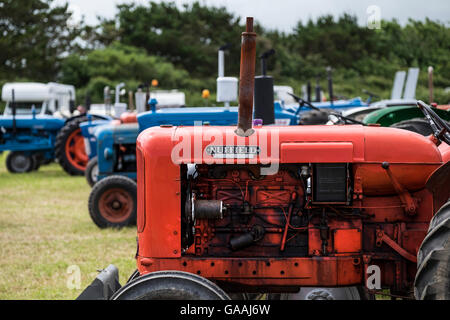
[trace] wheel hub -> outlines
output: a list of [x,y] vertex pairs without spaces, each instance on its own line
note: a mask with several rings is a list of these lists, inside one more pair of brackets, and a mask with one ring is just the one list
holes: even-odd
[[11,163],[17,172],[22,172],[26,170],[30,164],[30,158],[22,154],[18,154],[14,156]]
[[111,207],[112,205],[112,208],[116,210],[121,208],[121,203],[118,201],[113,201]]
[[118,223],[122,222],[129,218],[132,213],[133,207],[133,199],[131,195],[123,189],[119,188],[113,188],[104,192],[101,196],[99,200],[99,210],[101,215],[107,220],[111,222]]

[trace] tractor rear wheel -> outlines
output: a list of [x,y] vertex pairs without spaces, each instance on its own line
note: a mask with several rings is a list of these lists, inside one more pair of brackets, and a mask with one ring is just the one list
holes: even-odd
[[433,217],[430,223],[429,229],[425,238],[422,243],[418,253],[418,270],[416,274],[414,292],[416,299],[425,300],[450,300],[450,199]]
[[229,296],[221,289],[217,285],[203,277],[190,273],[178,271],[157,271],[141,276],[128,283],[118,290],[111,298],[113,300],[230,300]]
[[71,175],[83,175],[89,159],[86,153],[84,139],[81,133],[80,123],[88,121],[87,117],[81,117],[72,120],[65,124],[65,126],[58,132],[55,143],[55,156],[58,161],[64,170]]
[[24,154],[23,152],[10,152],[7,157],[6,160],[6,166],[9,172],[14,173],[22,173],[29,172],[33,170],[35,166],[35,160],[32,156]]
[[97,157],[93,157],[88,163],[85,172],[85,176],[89,186],[93,187],[98,180],[98,159]]
[[329,114],[327,111],[328,109],[324,110],[313,110],[306,112],[302,113],[300,117],[300,124],[303,125],[316,125],[325,124],[328,122],[329,118]]
[[392,127],[406,130],[418,133],[424,136],[427,136],[433,133],[432,129],[429,123],[426,119],[420,118],[413,118],[415,119],[410,119],[399,122],[392,125],[390,126]]
[[135,181],[125,176],[114,175],[103,179],[96,183],[90,193],[88,204],[90,216],[96,225],[101,228],[114,227],[119,228],[135,224],[136,223],[137,201],[137,186]]

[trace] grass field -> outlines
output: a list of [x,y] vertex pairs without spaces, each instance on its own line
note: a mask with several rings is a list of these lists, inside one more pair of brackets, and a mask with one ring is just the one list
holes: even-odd
[[[120,280],[123,284],[136,267],[134,257],[136,249],[136,228],[127,228],[120,230],[100,230],[90,219],[87,207],[87,202],[90,190],[84,177],[68,176],[57,163],[41,167],[39,171],[25,174],[11,174],[6,170],[5,163],[6,153],[0,154],[0,299],[75,299],[95,277],[98,271],[113,262],[120,270]],[[80,289],[76,289],[76,271],[79,267],[81,278]]]

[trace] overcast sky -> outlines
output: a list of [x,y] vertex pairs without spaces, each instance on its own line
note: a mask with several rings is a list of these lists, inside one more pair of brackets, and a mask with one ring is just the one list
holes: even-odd
[[[379,10],[381,18],[389,20],[395,17],[402,25],[410,17],[420,21],[428,17],[433,20],[437,20],[450,25],[450,0],[200,0],[201,3],[211,6],[224,6],[230,11],[242,17],[252,16],[266,28],[290,32],[299,20],[306,21],[310,18],[314,19],[323,14],[332,14],[336,17],[345,12],[357,15],[360,24],[367,25],[368,18],[376,14],[371,6],[375,5]],[[75,19],[79,19],[83,15],[87,24],[93,24],[97,22],[96,16],[113,17],[116,11],[116,4],[134,2],[144,4],[149,0],[55,0],[59,3],[69,2],[70,8],[74,13]],[[178,5],[195,2],[192,0],[174,0]],[[163,0],[157,0],[154,2],[172,2]]]

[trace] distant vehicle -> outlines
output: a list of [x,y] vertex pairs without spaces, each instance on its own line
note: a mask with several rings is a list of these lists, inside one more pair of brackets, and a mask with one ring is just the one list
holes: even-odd
[[6,102],[6,107],[4,113],[0,118],[0,152],[9,151],[6,161],[6,168],[13,173],[21,173],[36,170],[43,164],[51,162],[54,158],[54,145],[57,134],[65,123],[64,117],[69,117],[74,109],[75,90],[74,86],[54,83],[47,84],[31,82],[19,83],[5,83],[2,89],[2,100]]
[[172,108],[181,107],[185,106],[186,102],[185,93],[175,89],[173,90],[152,90],[150,93],[150,99],[154,99],[158,101],[158,107],[161,108]]
[[[5,83],[2,89],[2,100],[6,102],[6,107],[4,113],[0,118],[0,153],[4,151],[10,151],[6,160],[7,169],[13,173],[21,173],[36,170],[43,164],[49,163],[57,158],[62,166],[67,166],[65,159],[77,158],[80,149],[84,150],[83,137],[76,129],[69,131],[66,127],[73,127],[73,123],[77,123],[86,119],[88,115],[75,109],[75,89],[72,85],[53,83],[21,82]],[[90,112],[90,118],[95,119],[112,119],[104,109],[97,114]],[[61,137],[69,137],[62,144]],[[124,106],[118,105],[118,109]]]
[[2,88],[2,100],[6,102],[6,105],[4,115],[12,115],[11,103],[13,98],[12,93],[14,90],[14,98],[16,106],[16,115],[31,115],[33,107],[34,107],[36,115],[53,115],[63,117],[69,117],[74,109],[75,91],[75,87],[71,85],[60,84],[51,82],[46,84],[45,83],[29,82],[16,82],[12,83],[6,83]]

